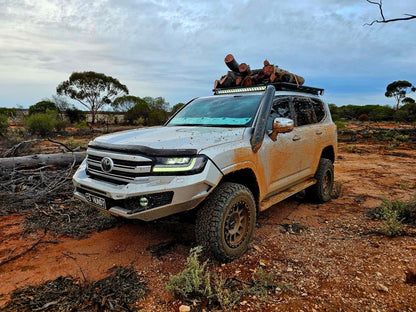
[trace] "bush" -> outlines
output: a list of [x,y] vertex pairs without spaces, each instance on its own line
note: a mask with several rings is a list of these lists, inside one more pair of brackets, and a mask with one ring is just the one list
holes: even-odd
[[385,106],[372,107],[368,114],[370,120],[375,121],[387,121],[392,120],[395,112],[391,107]]
[[6,115],[2,114],[0,114],[0,136],[4,135],[6,133],[9,126],[8,117]]
[[143,120],[142,124],[144,124],[149,114],[149,109],[150,111],[148,104],[142,99],[140,99],[137,104],[136,104],[125,113],[124,119],[127,123],[131,124],[135,123],[136,120]]
[[395,119],[401,121],[407,121],[412,122],[416,121],[416,103],[410,103],[403,106],[397,111],[396,112],[394,116]]
[[70,108],[67,108],[65,112],[65,113],[69,120],[71,124],[78,123],[84,120],[85,120],[85,116],[84,112],[74,107]]
[[336,121],[334,122],[337,127],[337,129],[338,131],[346,129],[346,127],[344,123],[340,121]]
[[58,109],[55,104],[49,100],[43,100],[29,107],[29,115],[32,115],[41,113],[45,113],[48,111],[58,111]]
[[383,227],[381,229],[381,233],[391,237],[401,235],[403,234],[403,223],[410,224],[416,224],[416,197],[408,201],[396,200],[383,200],[382,205],[369,213],[376,219],[384,221]]
[[190,250],[190,254],[187,259],[187,264],[185,269],[176,275],[171,276],[169,282],[165,287],[173,294],[182,296],[183,298],[204,299],[211,297],[212,293],[210,278],[210,274],[207,269],[207,261],[201,264],[199,262],[198,258],[203,248],[199,246]]
[[73,125],[75,128],[82,129],[87,129],[89,128],[86,121],[84,120],[82,120],[82,121],[74,123]]
[[52,114],[48,113],[38,113],[40,114],[35,114],[28,117],[26,121],[26,125],[31,133],[36,134],[43,136],[51,134],[54,130],[56,125],[57,125],[57,121],[56,117]]

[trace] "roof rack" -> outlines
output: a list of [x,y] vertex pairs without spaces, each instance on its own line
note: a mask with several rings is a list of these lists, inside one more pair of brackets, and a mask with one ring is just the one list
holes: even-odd
[[267,85],[273,85],[277,91],[292,91],[303,92],[318,95],[324,95],[324,89],[306,86],[299,86],[296,84],[284,82],[277,82],[275,83],[261,84],[252,86],[244,87],[239,87],[217,88],[213,89],[214,95],[228,94],[248,92],[254,92],[265,91]]

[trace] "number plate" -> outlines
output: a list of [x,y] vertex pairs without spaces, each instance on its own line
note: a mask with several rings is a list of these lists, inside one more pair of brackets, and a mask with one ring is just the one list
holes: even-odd
[[103,209],[106,209],[106,203],[104,198],[100,197],[87,193],[85,193],[85,197],[87,201],[93,205]]

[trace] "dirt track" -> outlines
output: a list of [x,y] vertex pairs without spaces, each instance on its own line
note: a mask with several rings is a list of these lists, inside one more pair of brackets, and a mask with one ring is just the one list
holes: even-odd
[[[266,302],[248,295],[239,306],[240,311],[301,311],[416,311],[416,286],[406,282],[406,270],[416,271],[415,227],[406,227],[407,236],[388,238],[376,233],[382,223],[368,218],[365,213],[380,204],[382,199],[408,199],[416,194],[416,150],[404,147],[390,151],[377,145],[357,144],[353,148],[345,143],[340,143],[340,152],[336,164],[336,181],[342,183],[342,195],[321,206],[291,198],[260,214],[254,240],[247,254],[240,259],[228,264],[210,263],[210,270],[226,277],[235,277],[241,280],[248,280],[261,263],[266,271],[273,272],[281,282],[290,284],[292,290],[271,295]],[[121,222],[114,228],[102,232],[90,234],[88,238],[77,240],[48,234],[30,251],[20,258],[0,266],[0,306],[7,302],[12,291],[24,285],[37,285],[60,276],[85,277],[89,280],[96,280],[108,275],[108,269],[114,266],[133,264],[135,270],[143,275],[150,292],[145,299],[138,302],[137,307],[147,311],[177,311],[182,302],[173,298],[164,288],[171,274],[175,274],[184,268],[190,247],[194,244],[192,224],[185,223],[183,219],[170,218],[165,220],[151,223],[133,222]],[[23,215],[0,216],[0,261],[31,246],[41,238],[43,232],[22,237]],[[155,256],[154,250],[167,253],[159,257]]]

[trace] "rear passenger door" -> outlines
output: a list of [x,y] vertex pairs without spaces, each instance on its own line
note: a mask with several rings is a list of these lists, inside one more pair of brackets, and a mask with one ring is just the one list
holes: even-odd
[[301,166],[305,176],[310,176],[314,175],[320,156],[322,145],[321,141],[324,132],[322,123],[321,122],[325,116],[325,111],[323,107],[323,103],[318,99],[304,96],[293,96],[292,103],[295,117],[294,140],[300,144],[300,148],[302,151],[302,162]]

